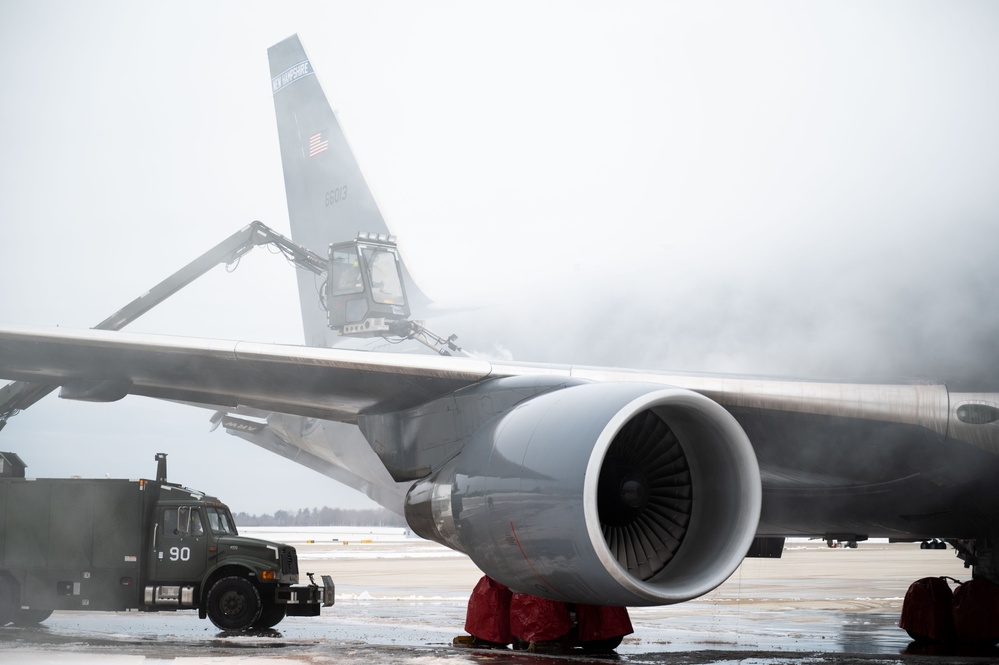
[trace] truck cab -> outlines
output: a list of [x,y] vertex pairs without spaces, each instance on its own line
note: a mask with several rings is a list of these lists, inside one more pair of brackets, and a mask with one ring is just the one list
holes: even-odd
[[[163,483],[154,510],[151,563],[143,597],[148,609],[155,610],[165,606],[198,606],[202,619],[206,616],[222,629],[241,629],[248,621],[254,628],[268,628],[279,622],[286,614],[311,616],[319,613],[319,605],[309,600],[308,587],[295,587],[299,581],[296,549],[288,545],[240,536],[229,508],[218,499],[190,489]],[[255,607],[259,607],[259,615],[253,619]]]
[[[24,479],[23,468],[5,474],[0,466],[0,624],[41,622],[54,610],[121,611],[164,611],[195,609],[224,631],[271,628],[287,616],[318,616],[322,607],[334,604],[333,579],[322,575],[322,584],[299,585],[297,551],[289,545],[240,536],[228,507],[217,498],[167,481],[165,455],[159,454],[156,480],[90,479]],[[21,460],[11,453],[0,453],[0,460]]]

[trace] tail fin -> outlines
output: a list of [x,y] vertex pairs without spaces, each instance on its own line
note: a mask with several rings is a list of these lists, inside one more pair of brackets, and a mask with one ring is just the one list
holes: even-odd
[[[292,236],[295,241],[324,256],[330,243],[354,239],[361,232],[390,233],[297,35],[293,35],[268,49],[272,85]],[[306,343],[315,346],[330,346],[338,337],[327,327],[326,313],[320,306],[314,277],[299,270],[298,281]],[[411,306],[416,310],[429,302],[403,265],[405,285]]]

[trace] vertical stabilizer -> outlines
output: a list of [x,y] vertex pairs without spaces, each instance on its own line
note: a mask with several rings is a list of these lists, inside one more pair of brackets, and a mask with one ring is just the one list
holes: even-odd
[[[271,77],[292,236],[294,240],[325,257],[329,244],[353,239],[360,232],[390,233],[297,35],[293,35],[268,49]],[[306,345],[329,346],[339,338],[327,328],[326,313],[321,307],[317,291],[320,286],[312,275],[297,271]],[[402,266],[410,303],[418,308],[429,301]]]

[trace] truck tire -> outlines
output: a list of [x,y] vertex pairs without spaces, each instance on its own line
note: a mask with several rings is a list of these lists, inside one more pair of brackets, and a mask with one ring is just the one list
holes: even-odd
[[36,625],[42,622],[51,616],[54,610],[38,609],[19,609],[16,614],[13,620],[14,624],[18,626],[25,626]]
[[206,612],[213,624],[223,630],[244,630],[251,627],[261,614],[262,606],[260,595],[255,585],[245,577],[231,576],[221,579],[213,585],[208,594]]
[[4,626],[14,620],[18,603],[14,593],[15,588],[6,578],[4,574],[0,573],[0,626]]
[[282,604],[278,604],[273,602],[266,602],[259,617],[253,624],[253,628],[258,629],[270,629],[279,623],[285,618],[287,606]]

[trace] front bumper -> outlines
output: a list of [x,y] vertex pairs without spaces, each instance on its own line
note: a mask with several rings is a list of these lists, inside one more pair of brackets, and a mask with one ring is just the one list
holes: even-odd
[[286,605],[286,615],[291,616],[319,616],[320,608],[332,606],[335,602],[335,586],[330,575],[321,575],[322,587],[314,583],[307,585],[297,585],[277,588],[275,601],[279,604]]

